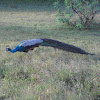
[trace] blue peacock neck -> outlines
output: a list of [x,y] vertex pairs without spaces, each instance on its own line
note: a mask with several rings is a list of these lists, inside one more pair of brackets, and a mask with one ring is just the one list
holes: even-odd
[[9,51],[12,53],[13,53],[17,52],[17,48],[14,49]]

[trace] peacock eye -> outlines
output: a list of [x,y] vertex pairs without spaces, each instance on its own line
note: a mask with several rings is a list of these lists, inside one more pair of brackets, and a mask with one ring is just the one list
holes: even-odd
[[8,50],[8,49],[9,48],[5,49]]

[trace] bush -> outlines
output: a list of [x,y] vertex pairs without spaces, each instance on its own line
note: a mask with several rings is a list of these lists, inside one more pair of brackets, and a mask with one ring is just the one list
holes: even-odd
[[87,28],[87,29],[91,28],[92,23],[93,25],[95,15],[96,15],[98,8],[98,1],[96,0],[90,0],[92,1],[88,0],[65,0],[65,6],[64,10],[60,9],[59,5],[59,1],[58,0],[55,4],[55,6],[58,10],[58,13],[59,21],[64,23],[68,23],[66,24],[74,27],[83,28]]

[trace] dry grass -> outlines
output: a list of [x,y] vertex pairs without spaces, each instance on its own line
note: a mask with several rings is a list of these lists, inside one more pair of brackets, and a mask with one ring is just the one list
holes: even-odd
[[[0,5],[0,100],[99,100],[100,98],[100,93],[99,89],[100,85],[100,77],[99,79],[100,73],[100,35],[100,30],[80,30],[82,31],[69,29],[64,25],[62,25],[56,21],[56,12],[52,6],[48,7],[44,5],[42,6],[26,6],[22,5],[15,8],[5,7],[2,5]],[[21,41],[25,39],[30,39],[33,38],[50,38],[59,40],[63,42],[69,43],[82,48],[87,51],[91,53],[95,53],[97,55],[95,56],[89,56],[69,53],[64,51],[56,50],[56,52],[53,48],[41,47],[37,48],[33,51],[28,56],[24,53],[20,53],[18,52],[14,54],[5,51],[6,45],[10,45],[12,49],[13,48]]]

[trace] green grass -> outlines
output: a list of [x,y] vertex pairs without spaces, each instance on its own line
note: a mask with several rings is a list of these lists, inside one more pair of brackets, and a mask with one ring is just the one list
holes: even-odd
[[[56,10],[51,6],[42,5],[42,6],[33,5],[28,6],[22,5],[17,5],[19,6],[13,8],[9,6],[1,5],[0,6],[0,100],[99,100],[100,98],[100,89],[99,91],[100,85],[100,30],[77,30],[70,28],[66,27],[66,25],[61,24],[57,22],[56,15]],[[18,52],[13,54],[9,52],[6,52],[6,45],[10,45],[12,49],[16,47],[17,44],[26,39],[31,39],[34,38],[49,38],[54,39],[77,46],[87,51],[88,52],[97,54],[94,56],[90,56],[75,54],[59,50],[56,50],[56,52],[53,48],[47,47],[40,47],[31,52],[31,55],[27,55],[23,53]],[[99,18],[99,13],[95,20],[100,21]]]

